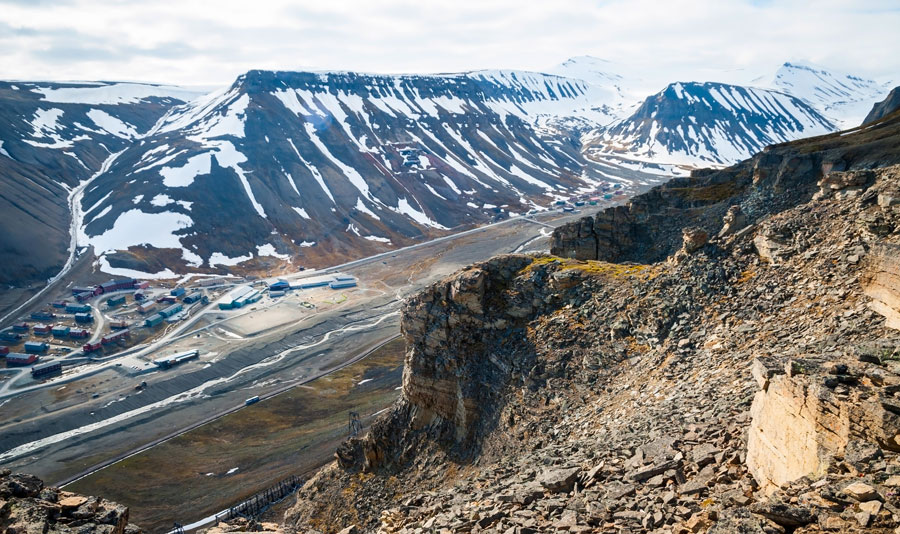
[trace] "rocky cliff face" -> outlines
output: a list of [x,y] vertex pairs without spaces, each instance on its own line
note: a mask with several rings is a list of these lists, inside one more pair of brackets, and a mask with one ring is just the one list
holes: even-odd
[[41,480],[31,475],[13,474],[8,470],[0,470],[0,532],[7,534],[23,534],[42,533],[65,534],[85,533],[98,534],[142,534],[142,529],[128,523],[128,508],[103,499],[78,495],[50,487],[45,487]]
[[900,166],[867,173],[833,173],[813,184],[807,201],[749,224],[740,210],[727,210],[726,231],[720,235],[698,227],[679,230],[679,246],[669,260],[653,264],[621,264],[553,257],[504,256],[463,270],[408,301],[402,324],[409,347],[401,401],[378,421],[366,437],[343,444],[336,463],[310,480],[286,519],[286,527],[299,532],[336,532],[347,527],[369,532],[579,532],[732,533],[893,532],[900,524],[899,408],[900,370],[896,363],[900,337],[881,314],[900,290],[884,272],[899,234],[900,210],[886,200],[900,183]]
[[[896,149],[896,140],[900,134],[900,117],[894,117],[871,128],[813,138],[769,147],[748,160],[721,171],[695,171],[690,178],[676,178],[633,199],[626,205],[603,211],[591,220],[568,224],[556,229],[551,240],[551,253],[564,257],[613,261],[653,262],[662,260],[681,246],[681,229],[687,226],[700,226],[711,235],[719,234],[725,225],[724,215],[736,205],[748,224],[806,202],[819,190],[819,182],[830,172],[866,169],[900,163],[900,154]],[[596,243],[597,253],[591,253]]]

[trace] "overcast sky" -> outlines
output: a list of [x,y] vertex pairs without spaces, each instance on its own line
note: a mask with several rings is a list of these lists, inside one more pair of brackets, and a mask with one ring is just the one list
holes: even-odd
[[802,60],[872,77],[900,80],[900,0],[799,1],[763,0],[623,0],[601,1],[571,0],[318,0],[314,1],[246,0],[138,0],[100,1],[78,0],[0,0],[0,78],[26,80],[137,80],[193,85],[225,85],[247,69],[335,69],[374,72],[446,72],[486,68],[545,70],[572,56],[594,55],[668,81],[717,77],[709,72],[739,69],[745,73],[770,77],[784,60]]

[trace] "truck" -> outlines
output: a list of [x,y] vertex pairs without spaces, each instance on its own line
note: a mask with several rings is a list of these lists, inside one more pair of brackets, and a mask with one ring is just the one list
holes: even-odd
[[245,400],[245,406],[248,406],[256,403],[260,401],[260,397],[258,396],[254,396]]

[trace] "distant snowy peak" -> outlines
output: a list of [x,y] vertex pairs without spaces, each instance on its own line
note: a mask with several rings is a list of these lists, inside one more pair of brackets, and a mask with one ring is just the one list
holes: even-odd
[[703,83],[672,83],[662,91],[646,99],[631,117],[588,138],[589,154],[596,159],[607,157],[647,163],[662,163],[678,165],[685,169],[730,164],[748,157],[768,145],[834,131],[835,125],[809,105],[790,95],[777,91],[709,82]]
[[618,72],[620,67],[610,61],[590,56],[578,56],[569,59],[551,69],[550,73],[569,78],[573,78],[583,80],[589,84],[601,86],[614,86],[623,83],[624,77]]
[[883,98],[891,88],[891,82],[880,83],[867,78],[840,72],[809,64],[794,62],[786,62],[778,69],[772,84],[774,88],[793,95],[819,110],[842,128],[852,127],[860,124],[872,105]]
[[166,99],[170,101],[188,102],[202,95],[203,91],[163,85],[125,82],[97,82],[41,83],[22,83],[23,88],[38,95],[43,102],[96,105],[110,105],[133,104],[154,99]]

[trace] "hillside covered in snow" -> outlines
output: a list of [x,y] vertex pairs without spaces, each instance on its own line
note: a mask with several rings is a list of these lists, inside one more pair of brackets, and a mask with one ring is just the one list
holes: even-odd
[[633,68],[590,57],[576,57],[544,73],[509,70],[487,70],[435,75],[388,75],[341,72],[249,71],[229,86],[208,94],[175,87],[128,83],[54,83],[0,82],[0,174],[4,240],[1,247],[10,260],[0,267],[1,283],[19,283],[50,278],[90,245],[106,273],[167,276],[190,270],[262,269],[274,264],[321,265],[387,250],[536,209],[615,181],[633,192],[700,167],[730,165],[771,144],[828,132],[861,121],[872,104],[886,96],[888,84],[795,62],[784,64],[773,76],[755,75],[752,84],[728,82],[733,73],[722,73],[718,80],[669,83],[648,96],[652,81]]

